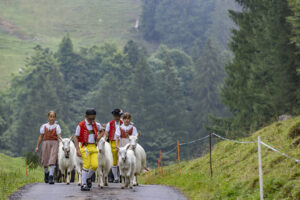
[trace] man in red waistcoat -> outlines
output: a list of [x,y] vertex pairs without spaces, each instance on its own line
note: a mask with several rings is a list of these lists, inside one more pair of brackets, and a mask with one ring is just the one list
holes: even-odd
[[108,135],[109,142],[111,146],[113,157],[113,164],[112,171],[114,178],[114,183],[118,183],[118,167],[117,169],[118,153],[116,147],[116,129],[118,129],[121,124],[122,126],[123,122],[121,119],[120,120],[122,113],[123,115],[122,110],[118,109],[116,109],[112,111],[112,114],[114,118],[114,120],[110,121],[106,126],[106,130],[105,130],[107,137]]
[[100,123],[95,122],[96,114],[96,110],[92,108],[86,110],[85,120],[79,123],[76,129],[75,138],[75,145],[77,153],[77,156],[82,157],[83,162],[82,175],[82,180],[81,191],[89,191],[92,186],[91,178],[94,174],[98,167],[98,152],[96,144],[104,134],[102,127]]

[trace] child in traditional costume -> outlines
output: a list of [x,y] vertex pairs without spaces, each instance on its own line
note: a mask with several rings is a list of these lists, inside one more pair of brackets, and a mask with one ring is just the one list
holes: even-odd
[[100,123],[95,122],[96,114],[95,109],[87,109],[86,111],[85,120],[79,123],[76,129],[75,136],[75,145],[77,153],[77,156],[82,157],[83,164],[82,173],[82,180],[81,191],[89,191],[92,186],[92,182],[91,178],[94,174],[98,167],[98,156],[97,143],[104,134],[102,127]]
[[118,169],[117,165],[118,159],[118,153],[116,147],[116,131],[119,127],[119,126],[123,124],[123,121],[120,119],[122,114],[122,110],[118,109],[116,109],[112,111],[112,114],[114,118],[114,120],[110,121],[106,126],[106,131],[105,129],[106,134],[108,137],[109,143],[110,143],[113,156],[113,163],[112,172],[114,179],[113,183],[118,183]]
[[[56,114],[54,111],[50,111],[49,113],[48,111],[48,123],[42,125],[40,129],[40,135],[34,152],[38,152],[40,144],[43,141],[41,153],[41,161],[45,171],[45,175],[44,179],[45,183],[54,184],[54,180],[53,177],[57,159],[58,155],[58,138],[61,137],[61,130],[60,126],[56,123]],[[49,174],[48,167],[50,167],[50,172]]]
[[133,135],[134,136],[138,136],[138,133],[136,127],[133,126],[131,122],[131,114],[127,112],[122,115],[123,123],[116,131],[116,144],[117,148],[126,146],[129,142],[129,136]]

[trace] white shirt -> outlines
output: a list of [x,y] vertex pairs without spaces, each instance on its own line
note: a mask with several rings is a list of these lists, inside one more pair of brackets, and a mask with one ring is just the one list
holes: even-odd
[[[97,142],[95,140],[95,135],[93,134],[89,134],[88,143],[93,143]],[[87,120],[85,120],[87,129],[89,130],[93,130],[93,126],[90,124],[89,123]],[[80,126],[78,125],[76,129],[75,136],[79,136],[80,134]],[[98,131],[100,131],[102,128],[101,124],[97,122],[96,123]]]
[[122,125],[117,128],[119,129],[116,129],[116,133],[115,136],[119,138],[121,137],[121,133],[120,128],[126,131],[126,132],[128,131],[133,127],[132,135],[135,136],[139,135],[138,134],[136,127],[135,127],[130,124],[129,126],[125,126],[124,123]]
[[45,134],[45,127],[50,131],[51,131],[55,128],[56,128],[56,132],[57,136],[59,134],[61,134],[61,129],[59,125],[60,124],[53,123],[55,124],[51,125],[48,123],[44,124],[40,127],[40,134]]
[[[108,122],[106,126],[106,127],[105,131],[109,133],[110,129],[110,122]],[[118,130],[120,125],[120,120],[119,122],[115,121],[115,126],[116,130]],[[116,133],[114,136],[114,140],[116,140]]]

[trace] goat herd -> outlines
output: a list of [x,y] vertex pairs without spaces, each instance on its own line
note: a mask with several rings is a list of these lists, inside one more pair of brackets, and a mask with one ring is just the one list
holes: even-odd
[[[138,180],[137,176],[145,170],[147,170],[146,165],[146,154],[142,146],[137,143],[139,137],[135,136],[129,136],[129,143],[123,147],[117,148],[118,152],[118,165],[122,182],[121,188],[129,187],[131,189],[138,184]],[[78,174],[79,180],[77,185],[81,185],[81,179],[82,161],[81,157],[77,157],[75,145],[72,140],[73,136],[70,138],[66,138],[60,139],[59,145],[58,156],[58,166],[61,173],[65,173],[66,183],[69,184],[70,182],[70,172],[75,168]],[[102,137],[97,145],[98,153],[98,167],[97,171],[98,177],[98,186],[101,188],[108,185],[108,176],[109,172],[112,167],[113,163],[113,158],[111,149],[111,145],[106,141],[105,137]]]

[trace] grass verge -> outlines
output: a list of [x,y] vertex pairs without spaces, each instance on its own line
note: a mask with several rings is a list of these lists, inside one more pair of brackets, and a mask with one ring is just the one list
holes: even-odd
[[29,173],[27,177],[25,174],[25,162],[24,158],[13,158],[6,155],[0,153],[0,199],[6,199],[8,196],[16,191],[21,187],[29,183],[40,182],[42,182],[44,177],[42,168],[38,167],[37,169],[28,171]]
[[[156,175],[153,169],[150,177],[146,174],[141,178],[141,182],[145,184],[159,184],[172,186],[177,188],[182,191],[185,195],[193,199],[259,199],[258,159],[257,152],[257,144],[238,144],[227,141],[222,141],[215,145],[212,152],[213,168],[214,176],[210,178],[209,155],[205,155],[197,159],[186,161],[181,163],[182,171],[182,175],[178,176],[178,166],[175,159],[175,164],[164,167],[164,176]],[[300,165],[289,159],[262,146],[263,180],[264,178],[264,195],[265,199],[300,199]],[[262,141],[295,158],[300,158],[300,145],[298,147],[299,133],[295,133],[300,129],[300,117],[296,117],[283,122],[276,122],[256,132],[249,137],[241,141],[257,141],[257,136],[261,136]]]

